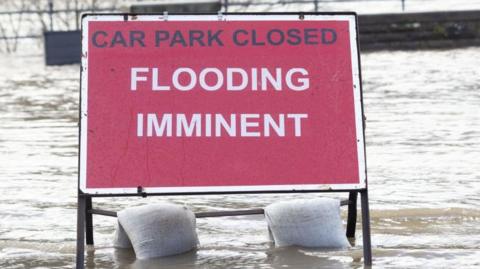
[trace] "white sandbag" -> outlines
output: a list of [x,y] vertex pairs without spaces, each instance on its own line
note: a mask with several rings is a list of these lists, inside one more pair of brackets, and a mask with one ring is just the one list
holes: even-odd
[[340,214],[340,201],[336,199],[324,198],[306,200],[294,200],[274,203],[265,208],[265,214],[268,225],[272,233],[275,244],[278,247],[294,245],[305,247],[344,248],[350,246],[344,231]]
[[129,208],[118,212],[118,220],[128,236],[133,246],[137,259],[146,259],[166,256],[178,254],[192,250],[197,246],[198,240],[196,230],[195,216],[193,212],[182,206],[169,203],[157,203],[159,204],[141,206]]
[[113,246],[116,248],[121,248],[125,249],[132,248],[132,245],[128,236],[121,225],[117,222],[115,234],[114,233]]

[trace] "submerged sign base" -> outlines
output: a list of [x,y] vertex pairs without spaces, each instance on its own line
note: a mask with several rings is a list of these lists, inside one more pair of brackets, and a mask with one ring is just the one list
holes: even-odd
[[82,71],[81,82],[77,267],[83,268],[83,251],[86,225],[87,244],[93,244],[92,214],[106,213],[92,208],[92,197],[125,196],[303,192],[350,192],[347,236],[355,232],[357,194],[361,192],[365,263],[371,265],[371,259],[362,98],[356,17],[355,13],[249,14],[175,15],[167,14],[133,15],[92,14],[82,17]]

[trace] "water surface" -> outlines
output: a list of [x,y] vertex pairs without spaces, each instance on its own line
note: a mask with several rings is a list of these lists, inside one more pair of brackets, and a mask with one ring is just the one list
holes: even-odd
[[[364,95],[367,124],[366,133],[374,262],[378,268],[480,268],[480,172],[480,70],[478,66],[479,47],[440,51],[400,52],[378,52],[363,54]],[[41,56],[0,55],[0,268],[73,268],[75,255],[77,166],[77,137],[79,66],[45,67]],[[117,251],[112,246],[115,218],[94,216],[96,248],[87,255],[87,268],[359,268],[363,266],[361,247],[361,226],[358,225],[356,245],[349,251],[325,251],[294,248],[275,249],[268,239],[265,219],[259,216],[198,219],[198,231],[201,244],[198,250],[187,254],[147,262],[136,261],[132,251]],[[112,210],[163,200],[184,204],[196,211],[220,210],[261,207],[273,202],[300,197],[316,197],[322,194],[286,194],[280,195],[254,195],[129,198],[95,198],[95,206]]]

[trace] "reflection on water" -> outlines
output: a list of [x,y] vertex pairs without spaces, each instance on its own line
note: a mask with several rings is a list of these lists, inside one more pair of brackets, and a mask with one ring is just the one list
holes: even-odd
[[[480,112],[480,71],[477,67],[479,48],[457,50],[409,52],[376,52],[363,55],[364,95],[367,120],[367,147],[374,255],[374,263],[380,267],[397,268],[417,267],[480,268],[480,206]],[[43,57],[0,56],[0,268],[69,268],[73,267],[75,248],[78,88],[79,66],[43,67]],[[111,241],[115,219],[96,215],[94,219],[96,250],[87,254],[87,264],[89,268],[310,268],[362,268],[361,231],[358,225],[356,245],[352,251],[326,251],[294,248],[276,249],[269,243],[265,220],[260,216],[250,216],[198,219],[198,229],[201,245],[197,251],[172,257],[148,261],[137,261],[132,252],[113,249]],[[124,207],[164,200],[185,204],[196,211],[260,207],[275,201],[293,198],[301,194],[282,195],[254,195],[135,198],[101,198],[94,200],[97,207],[120,211]],[[318,194],[301,195],[314,198]]]

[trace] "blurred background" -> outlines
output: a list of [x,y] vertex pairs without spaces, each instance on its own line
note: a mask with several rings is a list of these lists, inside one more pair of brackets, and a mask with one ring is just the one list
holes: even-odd
[[[79,19],[84,12],[186,12],[206,11],[215,12],[354,11],[359,14],[359,23],[366,127],[367,156],[374,265],[379,268],[480,268],[480,237],[480,71],[480,0],[339,0],[177,1],[75,0],[65,1],[1,0],[0,9],[0,268],[72,268],[74,264],[76,229],[79,70],[80,48]],[[87,252],[87,268],[363,268],[361,225],[357,225],[357,238],[351,250],[326,252],[313,249],[289,248],[275,249],[268,239],[266,223],[262,216],[247,216],[201,219],[197,223],[201,247],[192,253],[146,262],[137,261],[133,252],[115,250],[112,245],[115,218],[94,216],[95,249]],[[126,207],[164,200],[186,205],[197,212],[261,207],[276,201],[296,198],[326,196],[346,198],[346,194],[280,194],[274,195],[252,195],[128,198],[94,198],[94,206],[115,211]],[[341,210],[345,220],[346,210]]]

